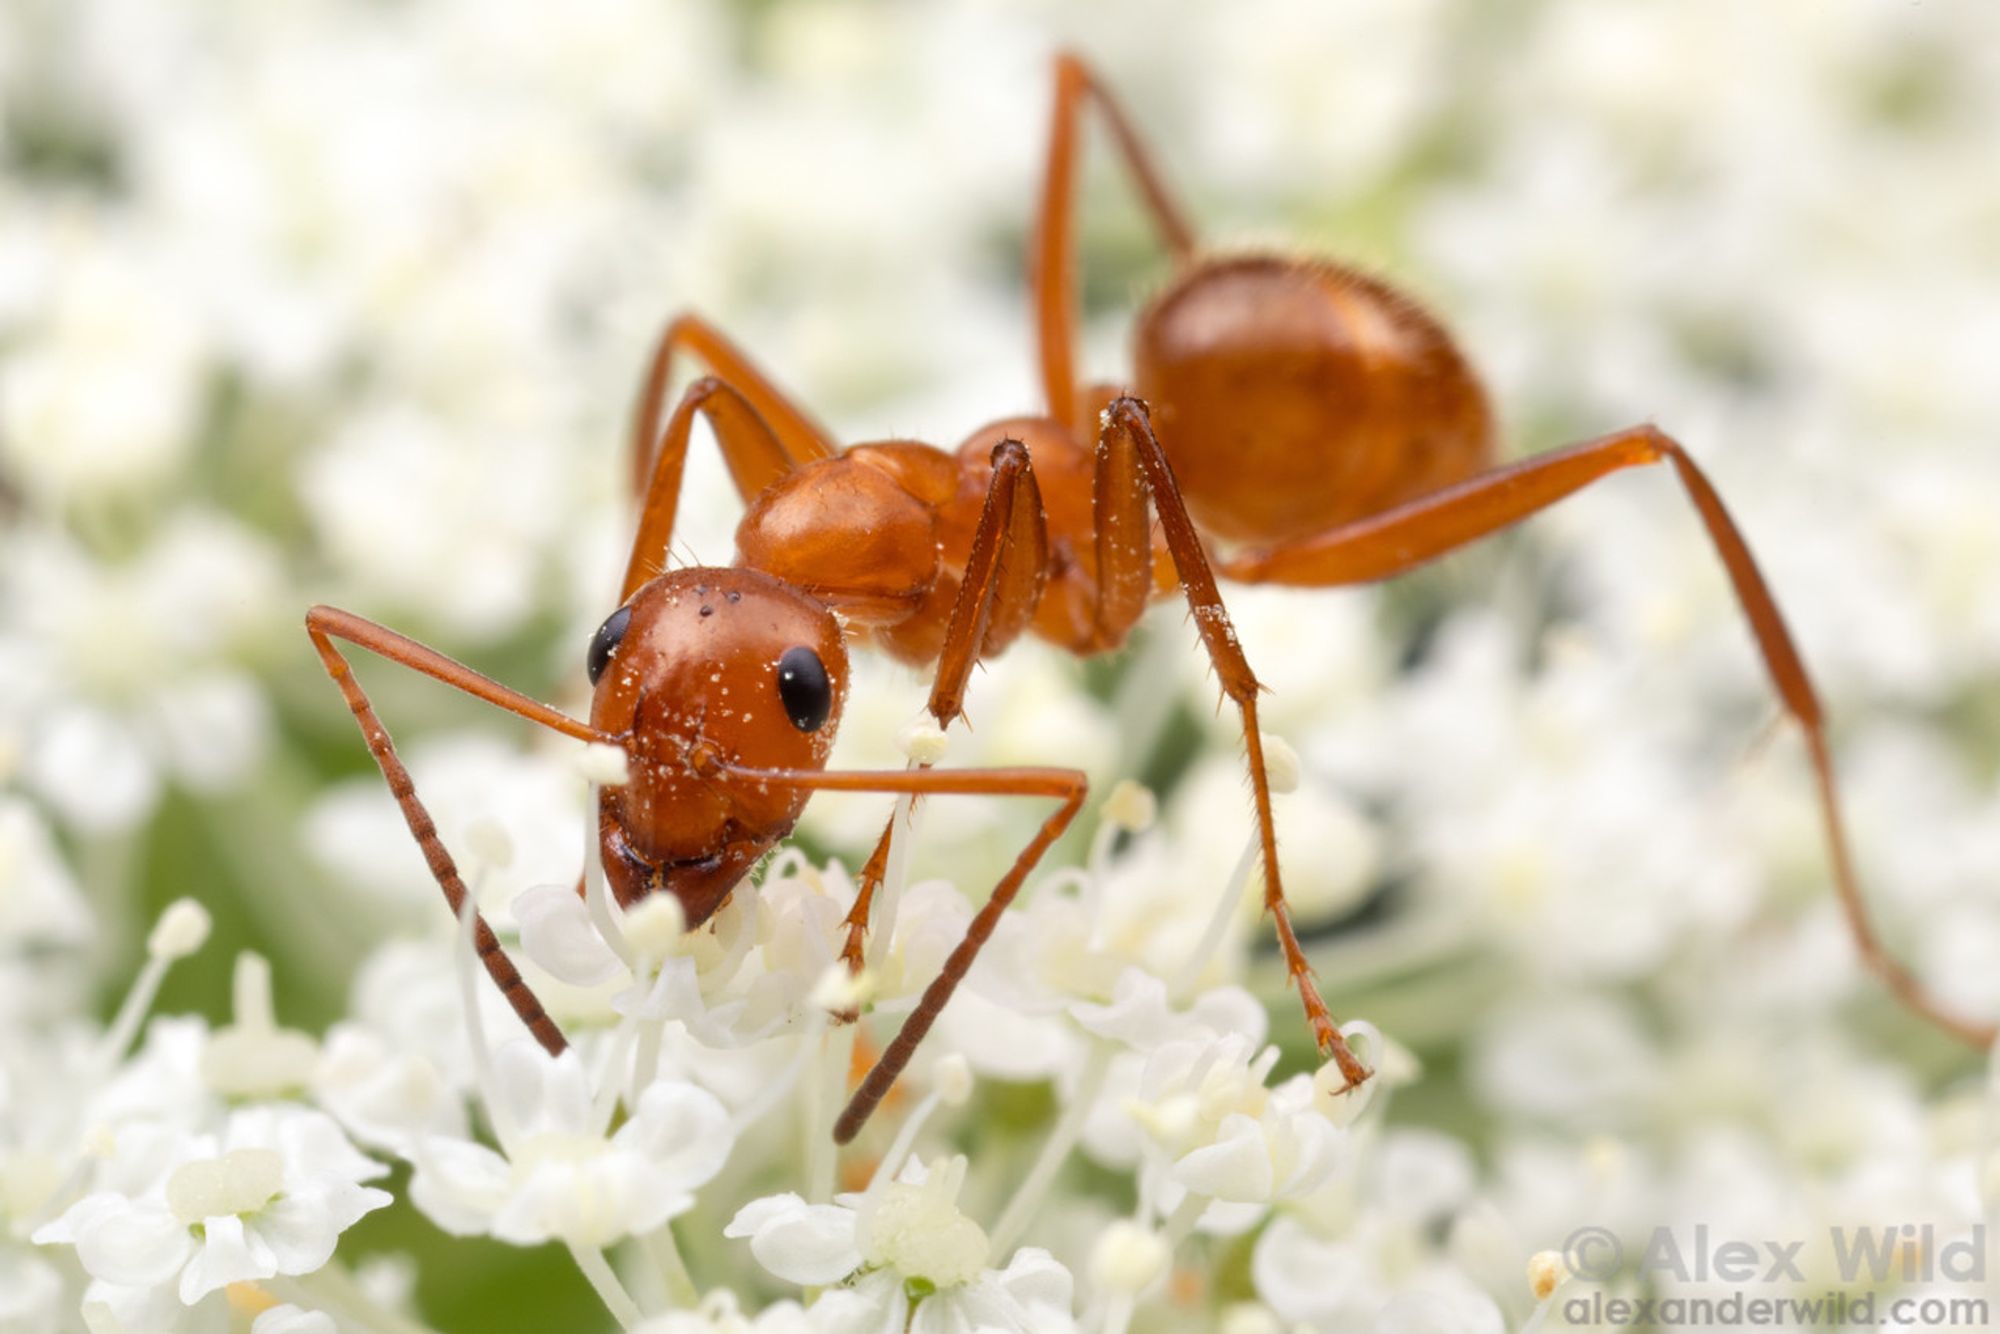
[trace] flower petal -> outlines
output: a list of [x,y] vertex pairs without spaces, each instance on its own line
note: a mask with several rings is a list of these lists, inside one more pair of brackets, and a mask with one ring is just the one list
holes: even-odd
[[32,1236],[37,1244],[68,1242],[75,1246],[79,1262],[93,1278],[120,1286],[147,1287],[166,1282],[181,1270],[195,1246],[194,1238],[163,1204],[155,1201],[132,1201],[121,1195],[107,1192],[86,1197]]
[[512,910],[519,927],[520,946],[530,959],[559,980],[578,987],[594,987],[609,981],[623,971],[623,964],[598,933],[585,904],[573,886],[549,884],[528,889],[513,900]]
[[218,1215],[204,1220],[205,1240],[181,1274],[179,1290],[182,1302],[191,1306],[203,1297],[232,1283],[273,1277],[277,1272],[274,1256],[262,1239],[247,1233],[242,1219],[233,1215]]
[[251,1334],[338,1334],[337,1327],[332,1318],[324,1312],[304,1310],[288,1304],[273,1307],[258,1315],[251,1327]]
[[752,1202],[741,1209],[724,1233],[731,1237],[750,1236],[753,1256],[771,1273],[803,1286],[823,1286],[838,1281],[860,1266],[862,1259],[856,1239],[856,1214],[850,1209],[834,1205],[807,1205],[796,1195],[788,1194]]
[[491,1149],[467,1140],[437,1137],[421,1140],[413,1157],[415,1169],[410,1185],[410,1197],[416,1207],[446,1232],[461,1236],[478,1234],[490,1230],[494,1218],[508,1199],[511,1171],[506,1161]]
[[317,1271],[331,1258],[340,1234],[367,1213],[390,1204],[392,1197],[382,1190],[355,1185],[334,1173],[325,1173],[296,1190],[290,1191],[245,1220],[247,1228],[272,1251],[278,1274],[301,1275]]
[[1074,1282],[1071,1272],[1047,1251],[1037,1247],[1024,1247],[1015,1253],[1004,1270],[998,1272],[997,1281],[1015,1300],[1026,1306],[1048,1308],[1068,1315],[1072,1309]]
[[[810,1318],[817,1334],[903,1334],[912,1324],[909,1307],[900,1276],[891,1271],[881,1270],[867,1275],[852,1286],[823,1293],[810,1309]],[[917,1307],[917,1319],[921,1320],[928,1301]]]
[[1191,1151],[1175,1162],[1172,1177],[1195,1193],[1237,1202],[1269,1201],[1274,1185],[1272,1159],[1261,1122],[1240,1112],[1225,1117],[1215,1142]]
[[612,1141],[615,1148],[635,1152],[682,1189],[691,1190],[707,1183],[719,1172],[730,1154],[734,1141],[729,1114],[720,1101],[708,1091],[691,1084],[662,1079],[649,1086],[640,1097],[637,1115],[618,1131]]

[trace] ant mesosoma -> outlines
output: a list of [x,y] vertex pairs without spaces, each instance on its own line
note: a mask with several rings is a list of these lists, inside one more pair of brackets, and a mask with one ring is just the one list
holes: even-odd
[[[1948,1013],[1881,947],[1864,907],[1846,841],[1819,703],[1774,599],[1715,489],[1677,441],[1648,424],[1497,467],[1487,397],[1445,330],[1403,293],[1325,258],[1204,255],[1123,112],[1084,63],[1058,56],[1051,134],[1030,262],[1044,412],[985,425],[951,453],[907,439],[839,447],[713,326],[690,314],[669,322],[656,348],[634,418],[631,483],[642,509],[617,608],[594,635],[586,662],[595,693],[587,724],[536,702],[390,630],[338,609],[313,607],[306,623],[452,908],[460,912],[466,889],[376,715],[333,640],[342,638],[560,733],[624,749],[631,780],[600,792],[599,835],[608,883],[621,904],[672,892],[697,928],[794,824],[813,791],[1040,796],[1060,803],[1016,859],[837,1121],[836,1139],[851,1141],[908,1061],[1033,866],[1070,823],[1086,795],[1084,775],[1063,767],[845,772],[824,769],[847,689],[847,633],[936,673],[927,708],[940,727],[958,718],[971,669],[1028,631],[1079,655],[1117,649],[1151,601],[1182,591],[1225,693],[1241,714],[1264,872],[1265,904],[1319,1049],[1351,1086],[1369,1077],[1321,1002],[1282,891],[1257,707],[1258,684],[1234,634],[1214,578],[1328,588],[1389,578],[1520,521],[1616,470],[1665,463],[1679,476],[1727,572],[1783,705],[1804,731],[1836,887],[1862,959],[1906,1005],[1960,1038],[1990,1046],[1996,1030]],[[1074,210],[1081,110],[1094,105],[1175,264],[1176,277],[1138,316],[1132,389],[1077,383]],[[691,427],[697,413],[707,420],[747,511],[737,531],[738,567],[666,569]],[[540,1044],[556,1053],[567,1044],[481,919],[475,945],[489,972]],[[891,842],[886,828],[863,870],[842,956],[855,968]],[[695,356],[709,369],[664,413],[676,353]]]

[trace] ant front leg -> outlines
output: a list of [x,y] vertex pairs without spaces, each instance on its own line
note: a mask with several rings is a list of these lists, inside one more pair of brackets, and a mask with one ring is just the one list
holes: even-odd
[[635,498],[645,493],[677,351],[686,352],[701,360],[715,377],[732,387],[768,426],[786,455],[799,463],[830,456],[838,452],[831,436],[799,408],[738,347],[707,320],[685,312],[668,322],[656,343],[635,409],[629,454],[631,487]]
[[841,1144],[851,1143],[890,1089],[967,973],[1031,870],[1072,821],[1087,795],[1088,780],[1081,771],[1057,768],[1001,768],[978,770],[833,771],[760,769],[725,765],[717,773],[745,781],[804,789],[931,795],[1039,796],[1060,799],[1060,805],[1047,818],[1001,879],[896,1035],[852,1095],[834,1128],[834,1139]]
[[1121,107],[1080,57],[1062,52],[1054,59],[1054,97],[1044,178],[1030,254],[1030,276],[1041,370],[1049,416],[1066,426],[1077,427],[1079,406],[1075,354],[1078,293],[1074,218],[1077,171],[1081,142],[1081,112],[1086,100],[1096,105],[1157,229],[1178,267],[1184,267],[1195,255],[1194,234]]
[[1223,564],[1225,574],[1245,581],[1321,587],[1363,583],[1392,577],[1538,513],[1600,478],[1626,468],[1667,463],[1675,470],[1724,566],[1779,697],[1805,734],[1833,876],[1847,922],[1863,963],[1911,1010],[1976,1047],[1992,1047],[2000,1028],[1956,1015],[1940,1005],[1908,970],[1888,953],[1872,924],[1850,853],[1819,701],[1775,599],[1746,542],[1710,481],[1677,441],[1652,426],[1640,426],[1493,470],[1366,519],[1270,549],[1243,553]]
[[[307,631],[326,670],[345,699],[380,770],[454,916],[463,914],[468,891],[387,731],[333,640],[343,639],[538,724],[585,742],[619,743],[621,739],[602,732],[508,688],[419,643],[375,623],[336,608],[315,605],[306,616]],[[559,1055],[569,1044],[503,949],[483,915],[473,912],[475,950],[491,978],[535,1039],[551,1055]]]
[[693,419],[697,413],[708,420],[739,496],[748,503],[789,472],[828,454],[796,454],[750,398],[724,380],[709,375],[690,383],[668,421],[655,453],[649,454],[650,469],[642,494],[641,514],[630,551],[620,599],[625,602],[644,583],[665,570],[678,512]]
[[[1045,512],[1026,445],[1017,440],[1004,439],[993,448],[988,490],[946,630],[927,710],[942,730],[961,715],[970,674],[980,659],[999,653],[1029,625],[1046,582],[1047,542]],[[849,932],[842,956],[856,974],[863,968],[862,945],[876,893],[886,873],[895,826],[893,813],[860,876],[856,901],[845,923]]]
[[1151,587],[1152,555],[1147,509],[1149,495],[1198,631],[1227,697],[1236,704],[1242,720],[1265,880],[1265,908],[1273,920],[1289,977],[1298,992],[1321,1057],[1334,1061],[1350,1089],[1372,1074],[1351,1051],[1321,997],[1293,925],[1280,874],[1270,789],[1257,710],[1258,683],[1231,624],[1207,557],[1142,401],[1125,395],[1106,408],[1098,446],[1093,500],[1098,584],[1097,641],[1102,649],[1118,645],[1146,607]]

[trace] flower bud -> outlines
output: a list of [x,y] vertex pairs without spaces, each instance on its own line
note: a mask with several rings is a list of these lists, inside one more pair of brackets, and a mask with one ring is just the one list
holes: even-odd
[[625,914],[622,925],[625,938],[634,951],[648,959],[659,960],[672,955],[686,932],[685,908],[673,894],[661,892],[648,895]]
[[513,840],[503,825],[489,817],[482,817],[469,822],[465,831],[467,847],[474,858],[494,869],[505,869],[513,863],[515,852]]
[[629,757],[622,747],[613,744],[600,742],[587,744],[575,759],[576,767],[586,780],[597,786],[622,786],[630,781]]
[[934,765],[944,757],[949,743],[945,733],[928,718],[924,718],[904,729],[898,738],[899,745],[907,757],[917,763],[927,766]]
[[809,998],[813,1004],[828,1010],[842,1013],[856,1011],[872,997],[875,989],[875,976],[872,971],[864,969],[858,976],[851,972],[844,963],[836,962],[828,967],[815,985]]
[[1296,791],[1300,784],[1301,768],[1297,754],[1288,743],[1273,734],[1259,733],[1263,750],[1265,771],[1269,788],[1273,794],[1284,794]]
[[1545,1299],[1570,1276],[1560,1252],[1546,1250],[1537,1253],[1529,1260],[1527,1272],[1531,1289],[1537,1301]]
[[1116,784],[1104,802],[1102,814],[1106,821],[1128,832],[1137,833],[1149,828],[1157,818],[1158,805],[1156,795],[1144,785],[1128,779]]
[[1163,1237],[1129,1219],[1121,1219],[1111,1224],[1100,1237],[1091,1254],[1090,1263],[1093,1278],[1102,1290],[1127,1296],[1138,1296],[1165,1273],[1171,1257],[1170,1248]]
[[210,934],[212,919],[207,910],[193,898],[181,898],[170,904],[158,919],[147,941],[148,955],[155,960],[172,961],[186,957],[200,949]]
[[1243,1302],[1232,1305],[1223,1312],[1219,1326],[1219,1334],[1282,1334],[1282,1326],[1274,1314],[1263,1306],[1252,1302]]
[[970,1098],[973,1088],[973,1077],[969,1063],[964,1055],[955,1051],[940,1059],[933,1068],[933,1080],[935,1090],[942,1104],[954,1107],[964,1105]]

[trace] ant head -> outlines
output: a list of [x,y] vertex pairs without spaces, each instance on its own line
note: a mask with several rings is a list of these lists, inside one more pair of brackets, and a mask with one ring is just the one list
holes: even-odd
[[655,858],[713,851],[719,831],[730,825],[750,835],[786,832],[807,797],[804,789],[702,780],[692,769],[698,748],[726,763],[758,768],[821,768],[827,759],[846,692],[848,665],[840,624],[821,602],[770,575],[742,568],[687,568],[651,580],[601,625],[588,648],[587,665],[594,688],[592,725],[624,737],[631,766],[631,782],[606,794],[628,836]]

